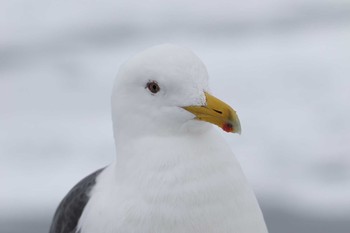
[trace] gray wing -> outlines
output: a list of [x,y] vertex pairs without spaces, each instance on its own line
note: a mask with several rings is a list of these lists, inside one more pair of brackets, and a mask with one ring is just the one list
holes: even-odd
[[97,176],[99,175],[104,168],[102,168],[89,175],[82,180],[71,189],[61,202],[58,207],[53,218],[49,233],[75,233],[78,222],[83,211],[89,199],[89,193],[93,186],[95,185]]

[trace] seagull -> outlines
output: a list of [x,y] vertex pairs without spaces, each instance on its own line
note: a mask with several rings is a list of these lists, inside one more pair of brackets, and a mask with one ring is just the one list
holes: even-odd
[[268,233],[261,210],[254,194],[246,179],[238,162],[216,126],[227,132],[234,133],[241,133],[240,121],[235,111],[227,104],[212,95],[209,90],[207,70],[202,61],[189,49],[170,44],[165,44],[150,48],[134,56],[121,66],[113,88],[111,102],[113,127],[117,159],[112,164],[93,173],[82,180],[66,195],[57,208],[50,229],[50,233]]

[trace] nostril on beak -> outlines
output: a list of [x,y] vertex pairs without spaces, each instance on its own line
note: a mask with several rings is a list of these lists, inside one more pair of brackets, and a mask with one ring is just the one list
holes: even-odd
[[220,114],[222,114],[222,111],[221,111],[214,109],[213,108],[214,111]]

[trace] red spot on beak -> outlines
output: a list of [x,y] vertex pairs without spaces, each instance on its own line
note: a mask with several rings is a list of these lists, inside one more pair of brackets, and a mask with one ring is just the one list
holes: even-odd
[[230,123],[225,123],[224,125],[223,123],[222,129],[227,132],[233,132],[233,125]]

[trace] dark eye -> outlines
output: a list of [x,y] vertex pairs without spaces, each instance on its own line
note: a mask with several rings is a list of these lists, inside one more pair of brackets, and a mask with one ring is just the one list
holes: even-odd
[[149,83],[148,81],[146,88],[150,89],[148,90],[150,91],[155,94],[155,93],[159,92],[160,88],[157,82],[155,81],[150,81]]

